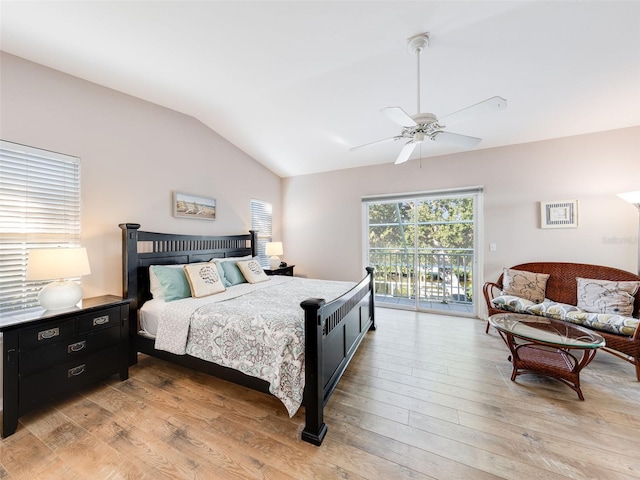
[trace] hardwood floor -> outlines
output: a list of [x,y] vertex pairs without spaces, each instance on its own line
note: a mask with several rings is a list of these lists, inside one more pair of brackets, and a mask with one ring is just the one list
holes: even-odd
[[640,388],[631,365],[601,352],[581,374],[584,402],[568,387],[544,376],[524,375],[511,383],[507,348],[495,332],[485,335],[483,321],[469,318],[377,309],[378,330],[369,333],[329,403],[325,419],[330,429],[321,448],[299,441],[303,420],[301,411],[291,420],[277,399],[148,357],[142,357],[124,383],[115,378],[72,398],[22,417],[16,434],[0,442],[0,479],[255,479],[497,479],[621,479],[640,478],[638,443],[640,439]]

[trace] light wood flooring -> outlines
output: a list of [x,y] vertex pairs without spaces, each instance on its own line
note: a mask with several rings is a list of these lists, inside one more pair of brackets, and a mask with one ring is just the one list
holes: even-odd
[[566,386],[546,377],[526,375],[511,383],[507,349],[495,332],[485,335],[483,321],[469,318],[422,314],[379,308],[377,312],[378,331],[370,332],[326,408],[327,436],[321,448],[299,441],[303,420],[302,410],[290,420],[282,404],[274,398],[145,356],[130,371],[130,379],[122,383],[114,378],[73,397],[22,417],[16,434],[0,442],[0,478],[31,479],[314,479],[612,479],[640,478],[640,383],[636,382],[632,366],[603,352],[582,372],[584,403]]

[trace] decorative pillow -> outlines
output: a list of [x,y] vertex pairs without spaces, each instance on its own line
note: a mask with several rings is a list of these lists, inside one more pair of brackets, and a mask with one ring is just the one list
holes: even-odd
[[640,282],[634,281],[608,281],[604,280],[588,279],[577,277],[577,306],[587,312],[612,314],[632,317],[634,302],[634,296],[637,292],[640,286]]
[[638,326],[640,320],[632,317],[610,314],[583,312],[572,312],[568,314],[567,319],[573,323],[577,323],[589,327],[593,329],[626,336],[632,336]]
[[245,278],[237,265],[236,261],[225,261],[218,263],[221,265],[224,272],[224,276],[231,286],[247,282]]
[[150,266],[150,272],[153,272],[160,284],[162,292],[162,298],[168,302],[184,298],[187,298],[191,296],[191,290],[184,271],[183,268],[176,268],[177,266],[157,266]]
[[573,305],[565,304],[546,299],[543,302],[527,308],[528,312],[549,318],[558,319],[563,320],[569,312],[582,312],[582,310]]
[[503,271],[503,295],[512,295],[524,298],[535,303],[540,303],[544,301],[547,281],[550,275],[506,268]]
[[509,295],[502,295],[493,299],[491,302],[494,307],[500,309],[517,313],[528,313],[528,308],[536,304],[531,301],[517,296]]
[[266,275],[258,261],[255,259],[250,259],[252,260],[240,261],[236,263],[245,278],[249,283],[257,283],[265,281],[270,280],[270,277]]
[[225,287],[219,274],[217,264],[211,263],[199,264],[185,265],[184,269],[191,291],[192,297],[203,297],[224,291]]

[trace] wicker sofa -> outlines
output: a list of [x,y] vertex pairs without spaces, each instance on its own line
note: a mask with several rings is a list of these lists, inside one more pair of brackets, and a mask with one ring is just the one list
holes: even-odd
[[[534,262],[514,266],[509,269],[535,273],[548,274],[544,297],[550,301],[573,306],[577,306],[577,278],[613,281],[640,281],[640,276],[632,273],[611,267],[583,264],[556,262]],[[582,325],[592,329],[606,339],[604,350],[634,365],[638,381],[640,381],[640,322],[630,319],[631,328],[626,331],[629,335],[611,332],[589,325]],[[489,315],[513,311],[511,308],[497,307],[494,301],[503,291],[504,272],[496,282],[488,282],[484,285],[483,292],[487,306]],[[634,296],[632,317],[636,319],[640,316],[640,288]],[[529,311],[521,311],[521,313],[540,314]],[[485,330],[489,332],[489,322]]]

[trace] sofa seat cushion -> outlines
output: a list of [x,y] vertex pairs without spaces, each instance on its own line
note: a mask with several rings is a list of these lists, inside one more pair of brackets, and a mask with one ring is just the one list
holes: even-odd
[[632,336],[638,326],[640,319],[613,314],[596,313],[580,311],[574,311],[568,313],[563,320],[569,321],[592,329],[627,336]]
[[561,320],[565,319],[565,318],[569,312],[582,312],[582,310],[576,306],[557,302],[545,298],[544,302],[530,306],[527,310],[530,313],[554,319]]
[[536,304],[528,299],[512,295],[500,295],[491,301],[492,305],[496,308],[516,313],[529,313],[528,308]]

